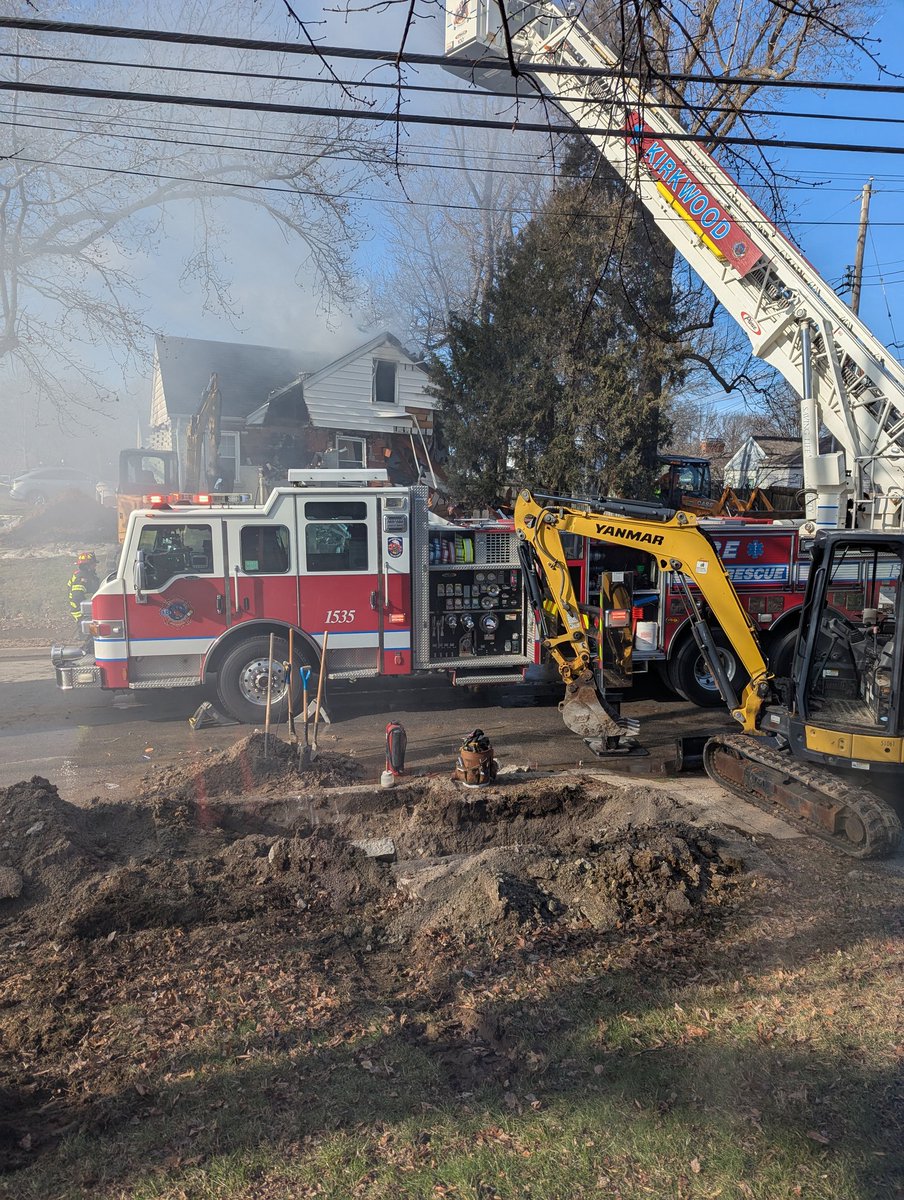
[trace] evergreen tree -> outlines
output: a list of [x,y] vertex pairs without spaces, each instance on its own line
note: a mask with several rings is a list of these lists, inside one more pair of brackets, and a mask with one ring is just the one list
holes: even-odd
[[657,329],[652,315],[656,301],[646,286],[651,273],[643,239],[632,238],[622,216],[624,193],[618,181],[606,171],[592,171],[584,144],[576,141],[565,165],[568,173],[542,212],[505,246],[498,275],[476,315],[450,317],[447,348],[432,363],[433,379],[440,399],[452,490],[465,503],[486,505],[518,485],[561,494],[643,496],[651,494],[656,472],[655,450],[663,385],[675,385],[681,378],[682,344],[668,329]]

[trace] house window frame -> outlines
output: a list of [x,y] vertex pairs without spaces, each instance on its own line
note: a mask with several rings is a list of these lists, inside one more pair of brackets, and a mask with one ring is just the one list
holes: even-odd
[[335,440],[335,446],[338,464],[344,466],[349,464],[342,463],[343,454],[340,448],[340,443],[356,444],[360,450],[360,454],[355,460],[354,466],[359,469],[364,469],[367,464],[367,441],[365,437],[350,435],[337,434]]
[[[375,357],[373,361],[372,374],[372,403],[399,405],[399,363],[396,359]],[[393,393],[391,399],[378,399],[377,388],[378,370],[379,366],[391,367],[393,371]]]
[[[237,488],[241,463],[241,430],[221,430],[217,445],[217,460],[234,461],[233,486]],[[234,454],[222,454],[222,448],[226,442],[230,442],[234,448]]]

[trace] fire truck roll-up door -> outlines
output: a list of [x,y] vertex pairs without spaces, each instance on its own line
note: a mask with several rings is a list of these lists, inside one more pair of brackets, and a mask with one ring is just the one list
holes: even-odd
[[[159,687],[183,685],[201,680],[201,663],[210,646],[227,628],[226,578],[221,520],[194,509],[184,513],[174,509],[138,521],[133,543],[136,553],[141,551],[144,564],[143,588],[137,571],[127,567],[123,580],[126,608],[124,657],[128,663],[128,686],[133,687]],[[120,647],[97,640],[95,647],[97,656],[112,654]]]

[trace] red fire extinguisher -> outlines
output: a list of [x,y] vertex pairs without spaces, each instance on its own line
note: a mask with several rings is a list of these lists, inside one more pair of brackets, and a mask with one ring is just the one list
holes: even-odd
[[397,777],[404,773],[407,736],[403,726],[397,722],[389,722],[386,727],[386,771]]

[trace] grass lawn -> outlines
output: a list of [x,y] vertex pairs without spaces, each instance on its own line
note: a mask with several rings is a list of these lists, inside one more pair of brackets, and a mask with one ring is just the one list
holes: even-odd
[[507,942],[477,941],[466,947],[437,935],[403,948],[382,944],[365,911],[344,928],[311,924],[303,911],[222,925],[126,930],[80,943],[10,946],[0,1000],[7,1097],[19,1086],[33,1113],[31,1126],[17,1128],[19,1169],[0,1178],[0,1196],[13,1200],[90,1197],[250,1200],[290,1197],[489,1200],[672,1197],[838,1200],[891,1200],[904,1194],[901,880],[803,841],[780,846],[781,877],[743,881],[729,906],[683,928],[628,928],[609,935],[529,933]]

